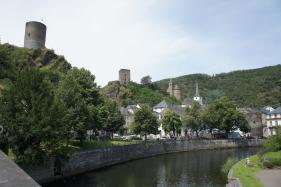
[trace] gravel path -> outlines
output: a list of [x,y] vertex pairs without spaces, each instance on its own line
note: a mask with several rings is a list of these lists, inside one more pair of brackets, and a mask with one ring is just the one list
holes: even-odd
[[281,185],[281,169],[265,169],[267,170],[263,170],[257,173],[256,174],[256,175],[261,182],[265,187],[280,187]]

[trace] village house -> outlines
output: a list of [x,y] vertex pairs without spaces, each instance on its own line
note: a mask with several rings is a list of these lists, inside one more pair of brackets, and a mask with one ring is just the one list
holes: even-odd
[[238,111],[244,114],[246,119],[249,124],[251,129],[250,132],[250,136],[256,138],[262,138],[263,134],[262,114],[260,110],[255,108],[239,108]]
[[281,107],[279,107],[274,110],[273,110],[267,114],[266,121],[266,126],[265,133],[268,137],[274,135],[276,135],[277,131],[277,127],[280,126],[281,126]]
[[130,125],[134,122],[134,114],[142,107],[138,104],[134,105],[129,105],[126,107],[121,107],[120,110],[121,114],[123,115],[125,120],[125,124],[124,125],[125,129],[127,129],[126,134],[130,134],[132,133],[130,129]]

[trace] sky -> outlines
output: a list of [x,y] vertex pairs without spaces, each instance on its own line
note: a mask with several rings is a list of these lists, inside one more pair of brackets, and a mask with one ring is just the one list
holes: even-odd
[[117,80],[119,68],[131,69],[131,79],[138,83],[143,76],[150,75],[153,81],[189,74],[200,73],[214,74],[236,70],[257,68],[281,63],[281,0],[275,0],[135,0],[46,0],[42,1],[34,0],[0,0],[0,31],[1,43],[8,43],[23,47],[25,25],[26,21],[43,21],[47,26],[46,48],[54,49],[57,54],[63,55],[74,66],[90,70],[95,76],[98,84],[104,86],[108,81]]

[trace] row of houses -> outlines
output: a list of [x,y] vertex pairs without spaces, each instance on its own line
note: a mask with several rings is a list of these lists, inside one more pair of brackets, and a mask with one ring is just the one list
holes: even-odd
[[[203,105],[203,100],[199,93],[198,84],[196,81],[196,91],[193,99],[185,98],[181,105],[174,105],[164,100],[159,103],[153,107],[153,111],[154,113],[157,117],[159,121],[161,121],[163,117],[166,110],[171,110],[176,113],[180,115],[182,118],[185,113],[186,109],[186,108],[191,106],[193,102],[197,102],[202,105]],[[127,133],[130,134],[132,133],[130,129],[130,124],[132,124],[134,120],[134,115],[138,109],[139,110],[141,107],[140,103],[135,105],[129,105],[126,107],[121,107],[120,112],[124,115],[125,119],[125,125],[124,125],[127,130]],[[162,127],[161,123],[159,129],[160,135],[158,136],[163,137],[167,136],[167,134]],[[187,129],[182,127],[181,132],[181,136],[186,136],[187,134]],[[170,82],[168,90],[169,92],[171,88],[173,88],[171,80]]]
[[[240,108],[236,109],[244,114],[251,128],[249,135],[252,137],[257,138],[268,137],[276,134],[277,127],[281,125],[281,106],[275,109],[271,107],[267,106],[260,109],[254,108]],[[166,110],[171,110],[175,112],[181,116],[181,117],[185,114],[186,108],[191,106],[192,102],[199,101],[189,99],[185,99],[181,105],[174,105],[166,101],[162,101],[153,107],[153,113],[157,116],[159,121],[161,121],[163,117]],[[142,107],[138,104],[136,105],[130,105],[126,107],[121,108],[121,112],[124,116],[126,121],[125,126],[128,130],[127,132],[128,134],[132,133],[129,128],[134,119],[134,113]],[[161,123],[159,129],[160,133],[160,137],[168,135],[163,129]],[[181,132],[181,136],[186,136],[188,129],[182,128]]]
[[[246,107],[236,109],[241,112],[245,115],[245,116],[251,128],[251,132],[247,135],[256,138],[268,137],[277,134],[277,127],[281,125],[281,106],[275,109],[269,106],[267,106],[260,109]],[[191,106],[193,102],[197,102],[204,107],[203,100],[199,93],[198,83],[196,81],[196,87],[195,94],[193,99],[188,98],[184,99],[181,105],[174,105],[166,101],[162,101],[153,107],[153,113],[157,116],[159,121],[161,121],[164,115],[165,111],[169,109],[183,117],[184,113],[185,115],[186,108]],[[126,123],[125,124],[125,128],[128,129],[126,133],[131,134],[130,125],[134,120],[134,113],[142,107],[139,103],[135,105],[130,105],[126,107],[123,107],[120,109],[125,118]],[[159,128],[160,136],[167,136],[166,132],[162,129],[162,125],[161,123]],[[181,131],[181,136],[187,136],[189,130],[183,127]],[[174,88],[171,80],[167,92],[175,93],[170,91]]]

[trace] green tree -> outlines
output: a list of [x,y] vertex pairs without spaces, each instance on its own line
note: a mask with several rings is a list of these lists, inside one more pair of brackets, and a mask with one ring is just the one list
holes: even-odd
[[202,119],[202,110],[201,105],[197,102],[193,102],[191,106],[191,107],[186,109],[186,115],[184,117],[184,125],[188,128],[192,129],[196,134],[197,138],[199,134],[199,131],[203,129],[204,127]]
[[158,123],[157,118],[153,113],[150,107],[146,106],[143,107],[135,113],[134,118],[134,124],[133,129],[134,133],[143,135],[145,136],[145,140],[147,140],[147,135],[150,134],[157,134],[158,132],[158,128],[159,124]]
[[176,136],[180,131],[180,129],[182,125],[182,123],[179,115],[174,112],[170,110],[166,110],[168,111],[165,111],[162,121],[163,128],[166,132],[170,132],[172,131],[174,136]]
[[99,121],[102,126],[102,129],[110,133],[111,138],[113,138],[113,133],[119,132],[122,131],[122,128],[125,123],[124,117],[123,116],[119,110],[117,103],[114,101],[107,101],[106,103],[102,105],[99,109],[98,116]]
[[[74,68],[70,70],[62,81],[61,80],[58,87],[57,94],[58,98],[63,102],[67,109],[67,113],[68,137],[69,138],[73,137],[74,135],[79,139],[81,143],[85,138],[87,129],[93,129],[97,128],[96,123],[97,116],[96,118],[97,111],[96,107],[103,101],[99,94],[95,81],[95,76],[90,73],[90,71],[83,69]],[[72,133],[75,132],[75,134]]]
[[278,126],[276,135],[272,136],[266,140],[265,145],[265,146],[268,152],[269,151],[280,151],[281,149],[281,127],[279,127]]
[[205,123],[209,129],[217,128],[221,130],[223,130],[227,133],[228,133],[233,130],[239,129],[244,132],[249,132],[250,128],[250,127],[245,117],[241,112],[237,111],[237,105],[232,101],[226,97],[223,97],[210,104],[204,113],[204,117],[203,118]]
[[25,70],[20,72],[18,77],[14,84],[9,89],[4,91],[0,101],[1,122],[8,133],[9,146],[16,157],[16,160],[20,162],[33,163],[37,163],[41,161],[60,154],[66,154],[65,140],[66,140],[64,123],[65,109],[59,101],[55,99],[55,95],[50,81],[46,80],[43,73],[38,70]]
[[152,80],[151,82],[152,78],[148,75],[146,77],[145,75],[142,79],[141,77],[141,84],[145,86],[150,86],[152,84]]

